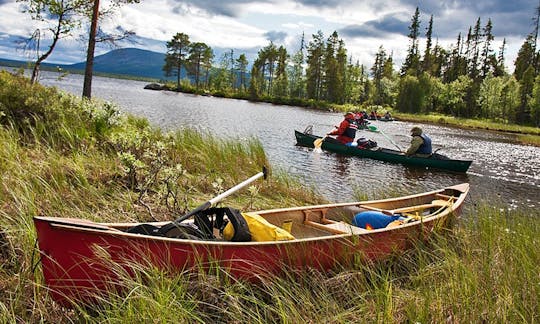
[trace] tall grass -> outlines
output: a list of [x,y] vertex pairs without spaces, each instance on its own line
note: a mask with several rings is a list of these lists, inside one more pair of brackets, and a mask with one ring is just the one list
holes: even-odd
[[[1,71],[0,76],[0,172],[2,181],[0,185],[0,297],[0,322],[31,321],[35,318],[53,319],[67,315],[60,307],[54,307],[39,283],[39,270],[34,281],[33,265],[37,262],[32,216],[39,215],[82,218],[97,221],[118,221],[145,220],[154,217],[160,219],[174,219],[178,214],[207,200],[221,191],[260,171],[266,160],[261,144],[253,138],[244,143],[236,140],[219,140],[189,129],[169,134],[162,134],[159,130],[151,128],[146,120],[120,114],[114,106],[108,103],[82,100],[39,85],[31,85],[27,79]],[[301,188],[289,188],[275,180],[256,183],[260,190],[244,191],[226,201],[237,208],[274,206],[278,203],[299,204],[295,192],[301,192],[301,198],[309,197]],[[177,188],[179,206],[173,208],[167,193],[166,186]],[[266,199],[258,200],[252,196],[256,193],[266,195]],[[221,186],[212,186],[220,178]],[[277,198],[272,198],[275,192],[280,194]],[[283,196],[289,197],[281,202]]]
[[[31,86],[26,79],[0,72],[0,304],[0,323],[31,322],[93,322],[97,323],[152,322],[206,323],[211,322],[330,322],[334,323],[367,322],[539,322],[540,286],[538,280],[540,214],[536,211],[508,211],[486,206],[468,210],[468,218],[449,236],[439,236],[402,257],[383,264],[337,268],[330,273],[287,269],[285,276],[261,278],[259,284],[234,280],[225,269],[216,268],[209,272],[169,273],[148,265],[133,265],[135,277],[124,275],[122,294],[113,291],[94,305],[77,305],[72,309],[63,308],[51,300],[44,285],[38,261],[32,217],[36,215],[83,218],[98,221],[121,221],[172,218],[259,171],[267,161],[260,143],[255,140],[219,140],[189,129],[166,135],[150,127],[146,120],[120,114],[111,104],[80,100],[38,85]],[[227,199],[227,204],[240,209],[281,207],[323,202],[322,197],[282,170],[273,170],[271,180],[264,181]]]

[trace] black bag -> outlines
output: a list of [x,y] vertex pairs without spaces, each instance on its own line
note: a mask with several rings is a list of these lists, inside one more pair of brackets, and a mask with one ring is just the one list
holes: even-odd
[[363,138],[359,138],[357,141],[357,147],[360,148],[364,149],[368,149],[372,148],[377,147],[377,142],[373,141],[369,139]]
[[[194,223],[180,223],[174,222],[158,227],[151,224],[141,224],[133,227],[127,230],[128,233],[140,234],[165,237],[198,240],[211,240],[215,239],[213,232],[214,227],[222,231],[228,222],[232,223],[235,233],[231,241],[238,242],[246,242],[251,241],[251,234],[246,221],[238,210],[228,207],[221,208],[211,208],[197,212],[194,216]],[[226,214],[228,220],[223,219]]]

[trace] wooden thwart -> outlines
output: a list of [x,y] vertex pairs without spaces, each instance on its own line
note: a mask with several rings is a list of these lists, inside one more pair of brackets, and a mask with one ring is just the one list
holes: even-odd
[[[452,206],[453,202],[451,201],[454,197],[446,196],[447,200],[434,200],[432,203],[406,207],[393,209],[391,210],[387,210],[367,205],[359,205],[358,207],[370,210],[377,211],[381,212],[386,215],[392,216],[396,214],[414,212],[436,207],[441,208]],[[445,195],[440,195],[443,196]]]
[[359,234],[367,232],[367,230],[353,225],[342,222],[338,222],[327,220],[326,219],[325,224],[323,224],[307,220],[305,220],[303,224],[334,234],[342,235],[340,234]]

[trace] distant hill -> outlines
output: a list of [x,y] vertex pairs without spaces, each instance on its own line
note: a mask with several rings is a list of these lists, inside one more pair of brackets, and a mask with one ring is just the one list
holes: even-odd
[[[165,78],[162,68],[164,64],[165,54],[151,51],[134,48],[124,48],[111,51],[105,54],[94,57],[94,72],[100,72],[109,74],[158,79],[172,79],[170,78]],[[76,71],[84,71],[85,67],[85,62],[66,65],[50,63],[43,63],[41,66],[49,68],[61,68],[65,70]],[[0,65],[13,66],[27,66],[27,62],[3,59],[0,59]]]
[[[165,78],[162,68],[164,64],[165,54],[134,48],[124,48],[111,51],[105,54],[94,57],[94,71],[113,74],[119,74],[140,77],[145,77],[159,79]],[[75,64],[64,66],[68,69],[76,69],[85,70],[85,62],[81,62]]]

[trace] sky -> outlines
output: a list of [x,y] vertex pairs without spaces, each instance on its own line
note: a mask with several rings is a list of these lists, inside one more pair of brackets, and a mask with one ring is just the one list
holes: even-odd
[[[119,29],[130,30],[137,33],[132,42],[119,44],[123,47],[134,47],[162,53],[166,52],[166,43],[178,32],[187,34],[192,42],[203,42],[214,49],[216,53],[233,50],[236,56],[244,53],[252,63],[258,51],[272,42],[285,46],[291,55],[300,49],[300,40],[303,33],[307,42],[320,30],[326,38],[335,31],[344,42],[350,57],[370,68],[380,47],[393,56],[395,68],[399,69],[409,47],[408,28],[416,8],[420,10],[420,51],[425,47],[425,35],[429,20],[433,15],[433,40],[447,50],[455,43],[459,34],[465,37],[479,17],[483,28],[490,18],[493,26],[492,33],[495,37],[492,48],[497,54],[504,38],[506,42],[505,58],[508,71],[513,72],[516,55],[527,35],[534,30],[533,19],[536,9],[540,4],[539,0],[433,0],[425,1],[403,0],[299,0],[295,1],[277,0],[142,0],[137,4],[125,5],[101,22],[101,29],[111,32]],[[45,29],[44,25],[31,20],[29,14],[23,12],[23,1],[0,0],[0,58],[15,59],[32,59],[29,53],[22,51],[19,40],[27,38],[38,28]],[[54,52],[46,62],[67,64],[85,61],[86,42],[77,37],[61,39]],[[108,47],[97,47],[95,55],[103,54],[114,48]],[[106,7],[108,0],[101,0],[101,5]]]

